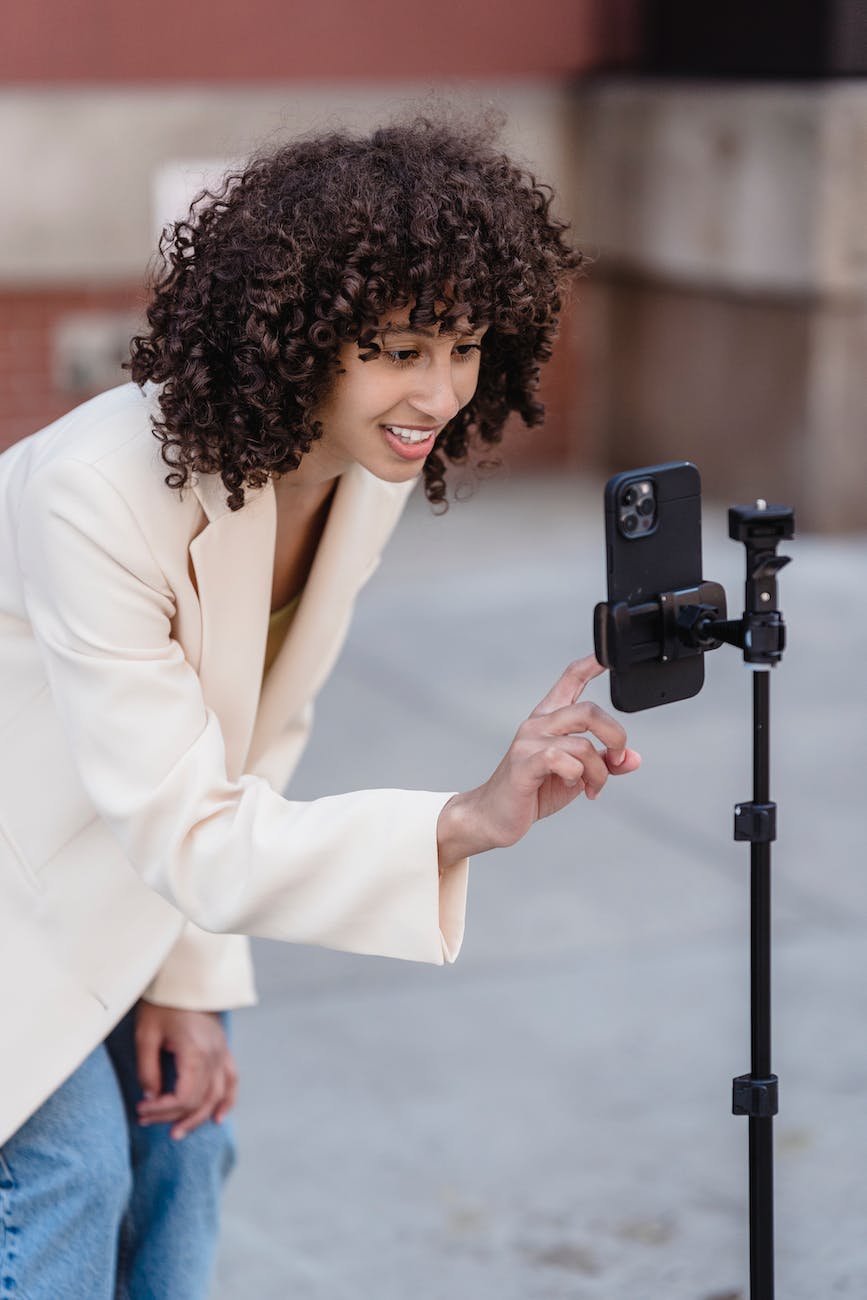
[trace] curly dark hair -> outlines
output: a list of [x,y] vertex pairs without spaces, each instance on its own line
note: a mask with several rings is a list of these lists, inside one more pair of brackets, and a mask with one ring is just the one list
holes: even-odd
[[315,412],[336,378],[340,345],[354,340],[365,357],[376,355],[375,326],[385,313],[411,304],[410,322],[450,330],[465,316],[476,327],[486,324],[477,390],[471,400],[440,433],[423,469],[427,499],[445,509],[445,461],[464,463],[471,445],[499,443],[507,416],[515,410],[529,427],[540,423],[545,410],[536,397],[540,365],[550,357],[565,283],[583,259],[565,240],[566,224],[550,214],[551,192],[497,150],[494,129],[485,120],[457,127],[422,117],[375,131],[368,139],[335,132],[293,142],[254,159],[241,171],[228,174],[218,192],[204,191],[192,205],[188,218],[165,228],[147,316],[149,330],[132,339],[129,369],[136,383],[159,382],[161,417],[154,425],[171,488],[182,489],[194,473],[220,473],[231,510],[243,507],[245,486],[261,487],[270,475],[292,471],[322,431]]

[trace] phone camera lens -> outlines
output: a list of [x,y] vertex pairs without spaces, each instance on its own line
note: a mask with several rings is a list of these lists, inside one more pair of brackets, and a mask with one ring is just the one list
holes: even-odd
[[635,487],[628,487],[623,494],[623,504],[628,507],[634,506],[639,496]]
[[623,531],[628,534],[634,533],[636,531],[638,524],[638,519],[636,515],[631,513],[623,517],[622,524]]
[[645,497],[638,503],[637,508],[639,514],[645,517],[647,517],[653,514],[655,508],[653,499],[650,497]]

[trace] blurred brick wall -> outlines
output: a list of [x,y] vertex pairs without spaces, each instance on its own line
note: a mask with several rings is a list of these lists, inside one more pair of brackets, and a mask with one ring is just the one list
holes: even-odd
[[[137,313],[142,307],[142,291],[139,285],[92,290],[84,288],[30,291],[24,290],[0,291],[0,450],[36,430],[94,394],[86,388],[64,388],[56,374],[56,333],[59,323],[72,313]],[[128,376],[118,368],[116,382],[121,384]]]
[[[73,317],[80,319],[116,314],[121,322],[127,316],[141,316],[145,293],[140,285],[101,289],[76,289],[0,292],[0,450],[38,430],[104,388],[129,381],[129,375],[119,367],[98,384],[64,383],[58,368],[57,333],[63,322]],[[573,301],[564,308],[561,333],[551,361],[543,370],[540,396],[546,407],[545,425],[540,429],[527,430],[516,416],[509,422],[501,448],[492,454],[512,469],[574,464],[584,448],[577,411],[580,387],[582,346],[576,322],[578,308]]]
[[551,359],[542,370],[539,396],[545,407],[544,425],[527,430],[518,416],[512,416],[505,430],[500,457],[507,468],[526,471],[574,468],[587,462],[589,448],[583,411],[585,386],[584,373],[587,362],[587,349],[583,331],[584,315],[580,301],[573,296],[565,305],[562,313],[560,333]]
[[179,5],[168,0],[152,0],[146,9],[98,0],[29,0],[6,26],[0,49],[0,83],[256,82],[267,79],[285,83],[352,78],[395,80],[513,76],[569,76],[584,70],[631,60],[637,47],[639,0],[487,0],[443,0],[428,9],[381,0],[320,0],[314,4],[293,0],[187,0]]

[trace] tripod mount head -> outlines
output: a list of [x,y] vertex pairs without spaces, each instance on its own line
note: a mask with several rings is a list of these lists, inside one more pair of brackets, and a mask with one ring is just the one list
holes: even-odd
[[778,543],[794,537],[794,510],[785,505],[771,505],[759,498],[753,506],[733,506],[728,511],[729,537],[743,543],[746,549],[745,610],[741,620],[723,622],[708,619],[696,630],[699,637],[711,638],[742,648],[745,662],[757,667],[771,667],[781,660],[786,641],[786,627],[778,608],[777,573],[790,562],[790,557],[776,555]]

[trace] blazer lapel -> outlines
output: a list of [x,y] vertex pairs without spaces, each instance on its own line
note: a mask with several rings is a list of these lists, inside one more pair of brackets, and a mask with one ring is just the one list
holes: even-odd
[[342,475],[290,632],[268,675],[263,690],[251,746],[251,755],[260,756],[286,725],[317,692],[331,668],[341,646],[356,595],[399,516],[409,488],[384,484],[357,464]]
[[228,778],[235,779],[243,772],[254,724],[264,658],[271,595],[276,534],[276,509],[273,485],[248,491],[243,509],[232,513],[225,502],[225,489],[218,475],[202,475],[193,488],[209,522],[189,547],[195,576],[202,621],[202,641],[199,675],[206,704],[219,716],[225,741]]

